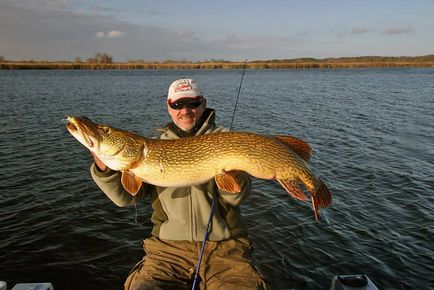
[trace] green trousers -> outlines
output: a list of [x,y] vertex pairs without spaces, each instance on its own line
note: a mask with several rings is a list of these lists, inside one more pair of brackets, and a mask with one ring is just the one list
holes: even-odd
[[[155,236],[144,240],[144,248],[146,255],[131,271],[124,285],[126,290],[136,290],[155,289],[170,290],[191,289],[201,248],[202,242],[174,241],[161,240]],[[251,249],[250,242],[246,239],[242,238],[217,242],[206,241],[201,267],[199,271],[200,281],[199,285],[201,290],[232,289],[240,290],[255,289],[267,290],[267,286],[261,275],[251,262]]]

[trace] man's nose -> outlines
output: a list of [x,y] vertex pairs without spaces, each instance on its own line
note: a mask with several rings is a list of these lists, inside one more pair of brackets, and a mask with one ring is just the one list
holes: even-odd
[[180,114],[181,112],[183,114],[192,112],[192,109],[191,109],[186,106],[185,106],[180,110]]

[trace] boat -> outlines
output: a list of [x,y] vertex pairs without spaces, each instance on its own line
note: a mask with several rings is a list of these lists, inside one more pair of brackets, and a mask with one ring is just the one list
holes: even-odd
[[367,276],[363,274],[358,274],[360,275],[337,275],[333,277],[332,282],[330,288],[330,290],[379,290],[379,289]]
[[[15,285],[11,290],[54,290],[53,285],[50,283],[19,283]],[[7,283],[4,281],[0,281],[0,290],[7,290]]]

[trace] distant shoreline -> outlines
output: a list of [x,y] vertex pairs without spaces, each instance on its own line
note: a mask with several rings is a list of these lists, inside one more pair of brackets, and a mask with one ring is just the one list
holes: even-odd
[[241,62],[221,61],[203,61],[199,62],[179,61],[150,62],[142,61],[116,62],[105,63],[85,62],[59,61],[4,61],[0,62],[0,70],[48,70],[52,69],[63,70],[105,70],[128,69],[240,69],[245,65],[247,69],[277,69],[322,68],[396,68],[419,67],[434,67],[434,55],[425,55],[427,56],[407,57],[384,57],[378,56],[356,57],[329,58],[323,59],[306,58],[274,60]]

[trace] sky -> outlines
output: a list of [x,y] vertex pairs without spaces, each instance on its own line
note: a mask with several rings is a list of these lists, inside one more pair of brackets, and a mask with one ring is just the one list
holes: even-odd
[[220,59],[231,61],[285,59],[308,57],[318,58],[362,56],[414,56],[434,54],[434,0],[274,0],[214,0],[187,0],[181,1],[163,0],[0,0],[0,55],[9,60],[74,60],[79,56],[83,61],[99,52],[111,55],[115,61],[143,60],[148,61],[180,60],[197,61]]

